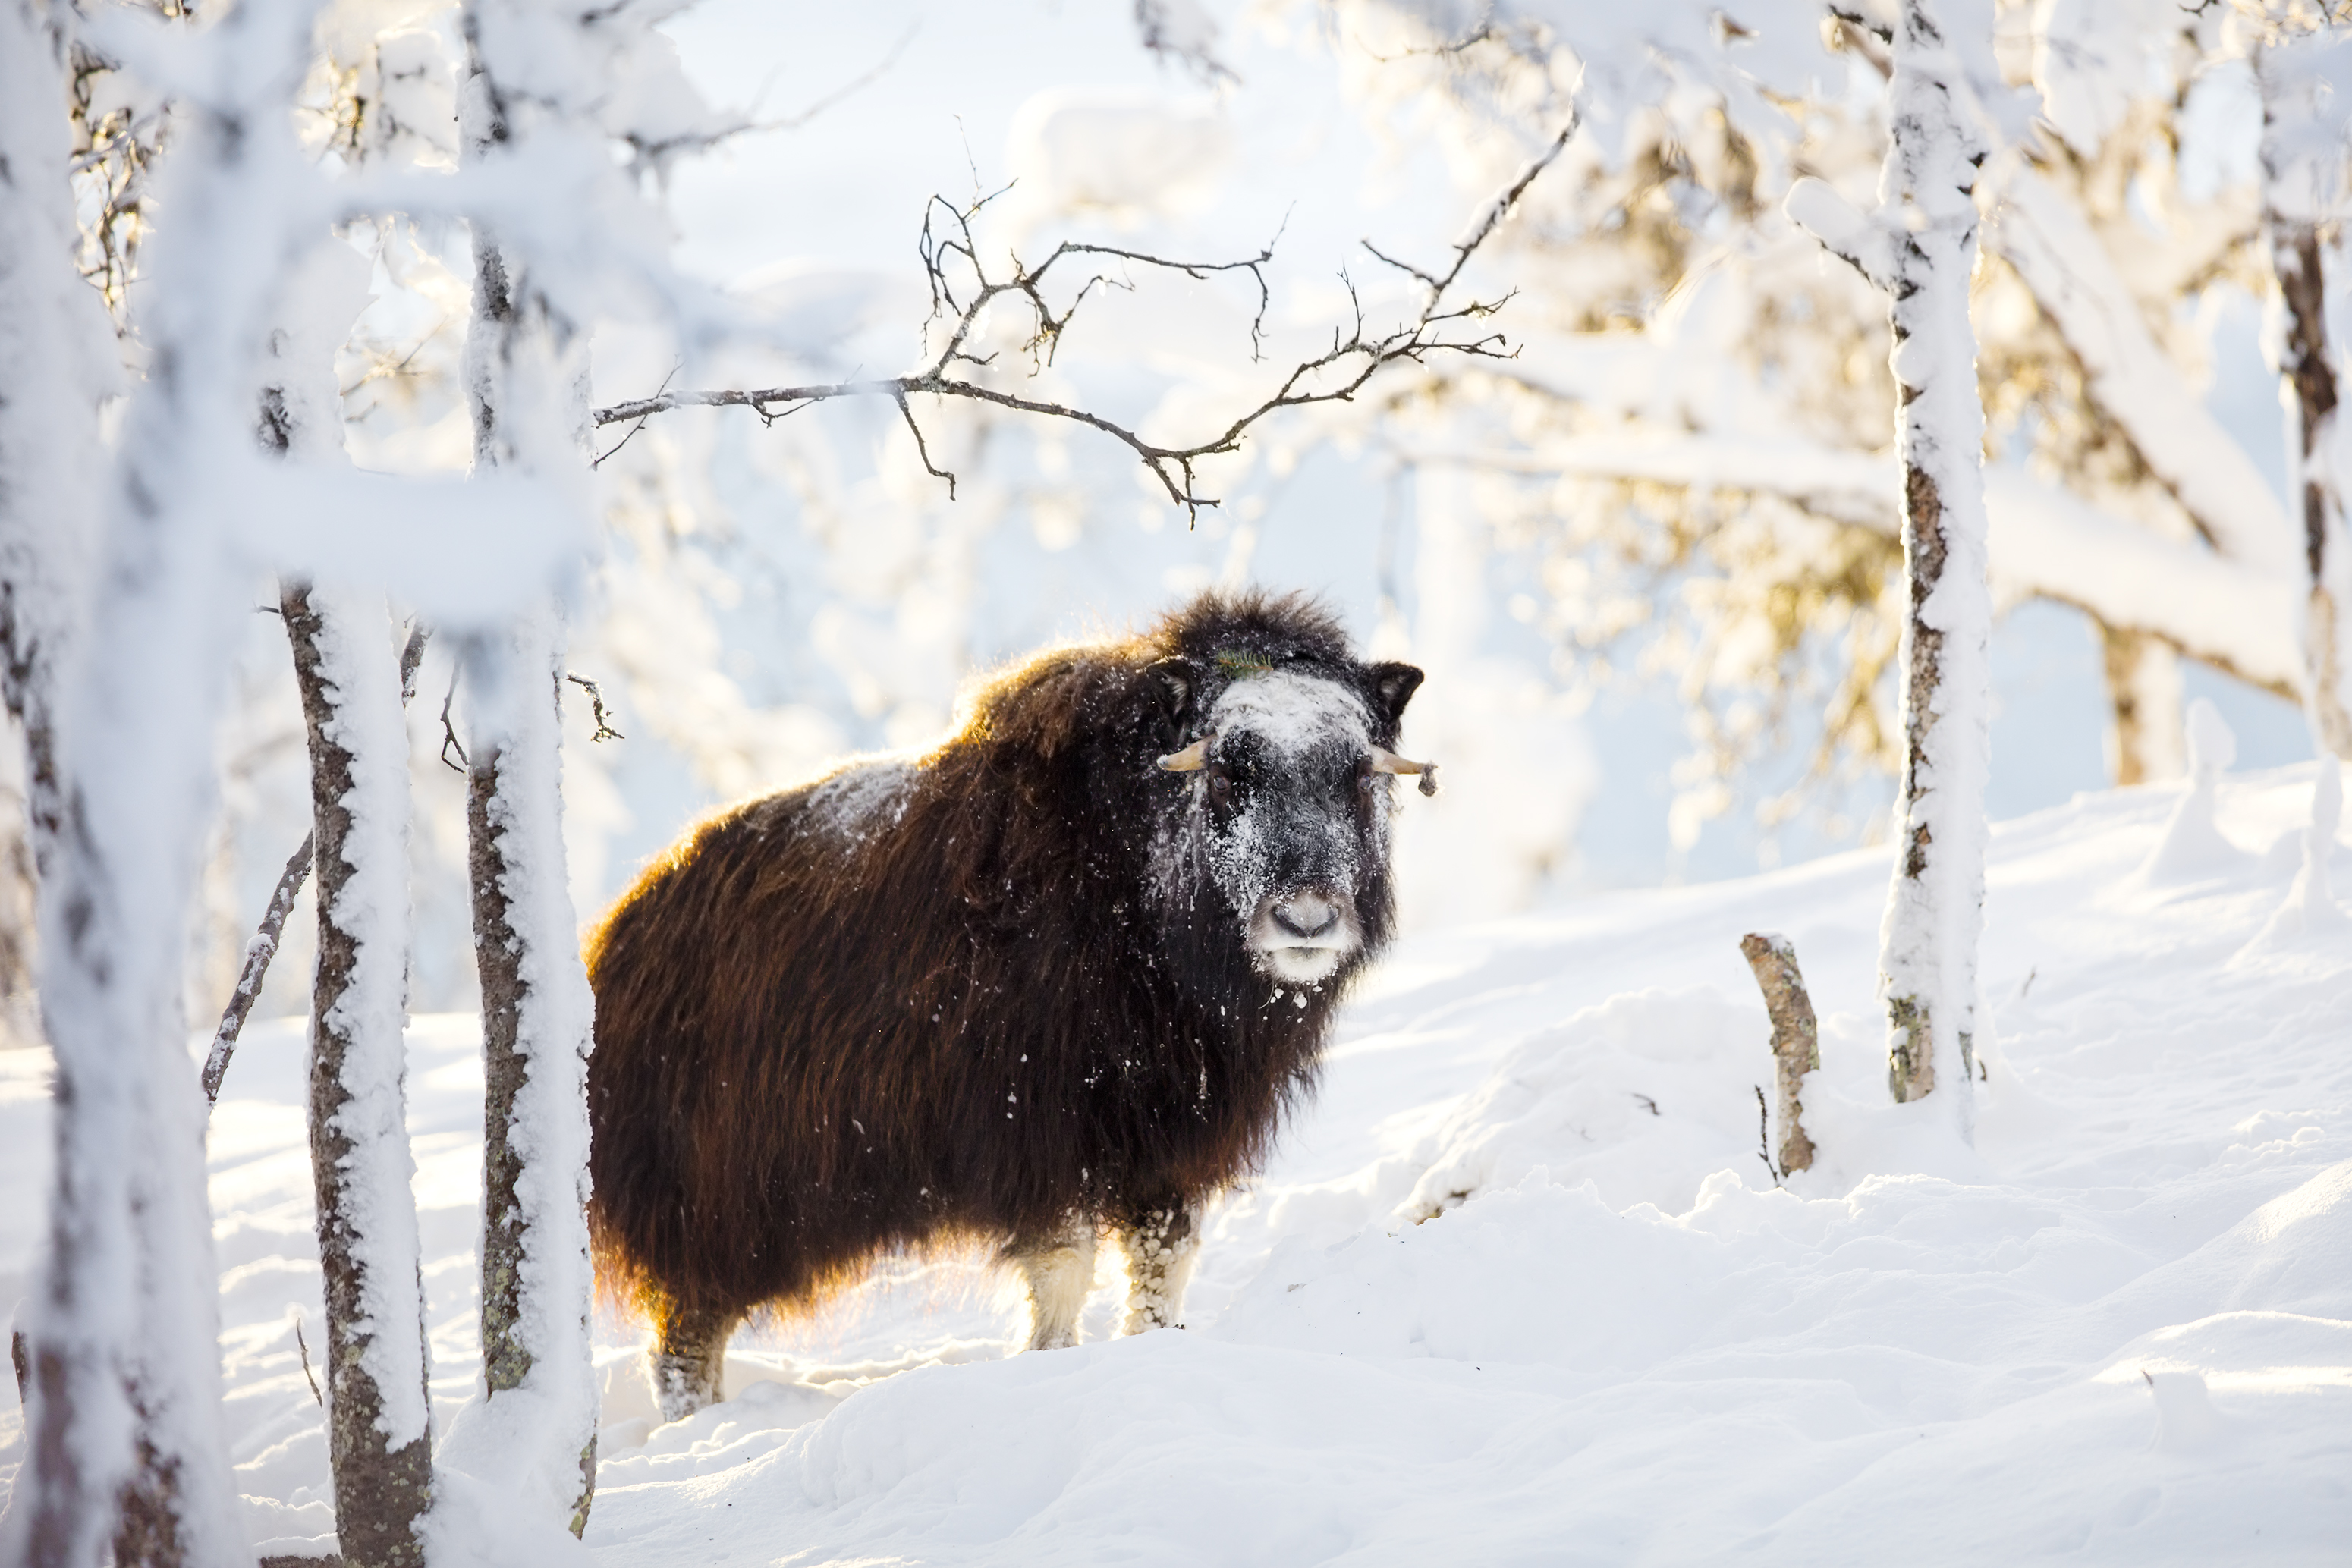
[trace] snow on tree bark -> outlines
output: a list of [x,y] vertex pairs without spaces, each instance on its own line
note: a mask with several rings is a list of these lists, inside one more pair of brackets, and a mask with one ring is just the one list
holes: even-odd
[[[588,1322],[593,1283],[586,1226],[588,1128],[585,1077],[593,1014],[566,880],[561,823],[560,727],[555,683],[561,678],[561,625],[551,608],[523,616],[504,645],[480,647],[470,665],[477,719],[468,772],[468,847],[477,961],[482,993],[486,1092],[481,1317],[486,1414],[505,1451],[499,1466],[580,1533],[593,1494],[597,1406]],[[487,1451],[478,1432],[464,1450],[477,1475]]]
[[38,0],[0,0],[0,294],[10,305],[0,316],[0,695],[25,731],[25,806],[36,873],[46,868],[61,827],[63,798],[57,751],[58,685],[71,621],[84,587],[89,529],[74,525],[100,506],[98,402],[112,388],[114,341],[101,305],[71,267],[77,241],[69,189],[61,172],[67,159],[64,36],[52,27]]
[[[593,1287],[584,1210],[589,1192],[586,1061],[593,1040],[593,999],[580,956],[562,844],[558,684],[562,676],[562,614],[551,601],[520,613],[504,633],[475,639],[467,662],[473,718],[468,772],[468,857],[485,1049],[485,1197],[480,1306],[484,1393],[449,1436],[450,1463],[484,1479],[499,1479],[581,1534],[593,1495],[598,1403],[588,1324]],[[500,468],[585,472],[581,439],[588,425],[583,356],[570,327],[488,225],[477,225],[474,312],[463,361],[478,473]],[[528,71],[533,62],[499,53],[529,49],[539,28],[578,25],[521,6],[475,4],[463,14],[469,62],[460,98],[460,140],[466,161],[478,165],[533,128],[513,122],[499,87],[502,66]],[[562,133],[559,100],[531,99],[542,135]]]
[[2185,734],[2181,722],[2183,685],[2178,653],[2148,633],[2102,625],[2098,626],[2110,716],[2106,745],[2110,778],[2117,787],[2179,778],[2186,769]]
[[[394,659],[383,596],[339,592],[289,580],[278,596],[305,718],[313,803],[312,832],[295,861],[310,861],[319,876],[309,1090],[309,1126],[327,1322],[327,1426],[339,1538],[344,1562],[371,1568],[413,1568],[425,1558],[419,1525],[433,1498],[427,1338],[404,1094],[408,949],[406,699],[419,637]],[[357,309],[349,289],[338,308],[332,276],[350,253],[329,250],[326,276],[308,268],[290,282],[268,340],[257,432],[264,448],[289,460],[340,462],[344,434],[332,356]],[[225,1020],[203,1075],[209,1103],[235,1036]],[[299,882],[290,862],[271,908],[281,921]],[[270,942],[247,963],[256,991],[274,939]]]
[[1880,991],[1888,1014],[1889,1089],[1897,1102],[1914,1101],[1948,1083],[1962,1136],[1970,1133],[1977,953],[1982,921],[1986,830],[1982,800],[1989,762],[1990,596],[1982,447],[1984,424],[1969,308],[1979,219],[1973,189],[1986,150],[1962,54],[1945,26],[1946,0],[1903,0],[1892,41],[1891,142],[1882,172],[1880,213],[1859,214],[1821,180],[1796,181],[1786,204],[1790,217],[1891,294],[1907,614],[1903,634],[1901,701],[1905,733],[1894,875],[1881,936]]
[[2344,496],[2337,476],[2337,391],[2326,326],[2326,276],[2322,231],[2340,215],[2346,186],[2347,132],[2343,89],[2352,83],[2352,49],[2329,28],[2309,36],[2275,37],[2259,50],[2256,60],[2264,113],[2261,162],[2263,234],[2278,292],[2276,345],[2283,398],[2294,414],[2288,444],[2291,497],[2299,521],[2305,593],[2304,646],[2306,671],[2305,710],[2315,745],[2340,757],[2352,754],[2352,625],[2347,625],[2347,606],[2352,604],[2352,541],[2347,541]]
[[[79,534],[68,520],[90,516],[100,504],[96,371],[111,352],[111,333],[76,305],[96,306],[70,266],[76,242],[67,183],[38,176],[66,163],[64,39],[35,0],[8,0],[0,6],[0,287],[11,307],[0,312],[0,663],[6,703],[25,730],[27,814],[43,887],[56,879],[67,794],[58,768],[57,687],[75,586],[57,580],[62,552]],[[41,1289],[19,1319],[43,1341],[35,1353],[28,1332],[12,1337],[26,1406],[27,1460],[19,1470],[0,1556],[30,1563],[86,1563],[95,1557],[117,1488],[130,1472],[133,1418],[117,1363],[131,1338],[125,1180],[120,1161],[128,1093],[121,1067],[75,1050],[89,1031],[67,1030],[58,1052],[49,1242]]]
[[[211,783],[208,725],[226,653],[218,516],[187,501],[203,465],[203,408],[230,355],[208,357],[218,321],[159,311],[147,340],[155,371],[130,408],[110,492],[95,417],[115,354],[97,298],[73,273],[61,15],[10,0],[0,5],[0,630],[7,700],[26,724],[31,830],[40,873],[43,1019],[56,1055],[55,1166],[43,1279],[29,1309],[28,1453],[0,1540],[0,1558],[35,1564],[88,1564],[112,1529],[118,1563],[212,1563],[247,1561],[219,1419],[216,1283],[205,1187],[201,1112],[182,1051],[176,971]],[[250,172],[216,112],[199,107],[189,114],[191,143],[209,162],[176,191],[186,236],[156,256],[151,278],[184,277],[219,264],[220,225]]]
[[2352,712],[2347,712],[2346,593],[2344,503],[2326,455],[2334,438],[2337,396],[2326,339],[2325,267],[2318,231],[2272,208],[2265,213],[2265,230],[2285,321],[2281,370],[2284,399],[2294,415],[2289,447],[2293,494],[2299,504],[2306,583],[2305,652],[2307,668],[2306,709],[2315,740],[2321,747],[2340,757],[2352,754]]
[[1890,275],[1908,605],[1902,705],[1906,737],[1895,873],[1881,942],[1881,987],[1888,1014],[1889,1087],[1898,1103],[1918,1099],[1946,1082],[1968,1129],[1977,964],[1984,888],[1983,793],[1990,758],[1989,713],[1990,610],[1981,463],[1983,424],[1968,299],[1979,225],[1972,188],[1986,147],[1967,110],[1959,57],[1944,33],[1941,0],[1903,0],[1893,47],[1892,141],[1881,192],[1912,218],[1891,235]]
[[425,1560],[418,1525],[432,1499],[431,1445],[420,1254],[404,1113],[407,747],[397,676],[380,600],[331,598],[324,591],[294,584],[280,595],[305,715],[311,763],[319,913],[309,1096],[310,1139],[327,1313],[328,1428],[341,1551],[348,1563],[411,1568]]

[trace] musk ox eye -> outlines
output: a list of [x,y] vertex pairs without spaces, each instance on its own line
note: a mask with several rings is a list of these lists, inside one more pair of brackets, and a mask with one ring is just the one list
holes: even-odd
[[1213,802],[1221,807],[1230,803],[1233,789],[1233,782],[1229,770],[1223,764],[1213,764],[1208,770],[1209,793]]

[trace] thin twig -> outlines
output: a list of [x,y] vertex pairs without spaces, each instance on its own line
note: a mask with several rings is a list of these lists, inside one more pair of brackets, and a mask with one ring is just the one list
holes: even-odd
[[625,736],[611,727],[607,721],[607,712],[601,690],[596,682],[574,674],[567,674],[566,680],[585,689],[591,696],[594,729],[590,738],[593,743],[607,739],[626,739]]
[[1759,1104],[1759,1155],[1777,1186],[1783,1184],[1787,1172],[1771,1157],[1769,1143],[1769,1116],[1768,1101],[1761,1084],[1752,1086]]
[[374,381],[402,374],[448,322],[446,314],[415,342],[401,359],[389,364],[379,361],[354,382],[339,389],[339,396],[348,398]]
[[800,129],[831,108],[845,100],[877,81],[895,65],[921,30],[923,23],[919,19],[910,23],[879,62],[862,75],[814,101],[798,113],[775,120],[757,122],[748,129],[760,131]]
[[302,1320],[298,1309],[292,1320],[293,1327],[303,1372],[317,1404],[323,1408],[323,1395],[312,1372],[306,1339],[302,1332]]
[[1368,336],[1353,285],[1345,278],[1355,314],[1349,329],[1335,329],[1328,350],[1295,364],[1272,394],[1204,440],[1185,445],[1163,446],[1090,411],[985,386],[960,371],[991,363],[966,349],[988,306],[1009,294],[1029,308],[1033,330],[1024,346],[1034,373],[1049,364],[1078,307],[1096,287],[1131,287],[1100,271],[1090,276],[1058,313],[1043,293],[1046,276],[1067,257],[1116,259],[1202,279],[1220,272],[1248,272],[1261,296],[1251,327],[1254,353],[1261,343],[1271,293],[1264,269],[1273,256],[1271,246],[1248,259],[1220,263],[1180,261],[1118,247],[1064,242],[1034,268],[1011,257],[1009,276],[992,277],[970,226],[971,220],[1000,191],[961,209],[935,195],[928,206],[919,246],[932,295],[934,319],[952,319],[944,344],[927,368],[905,376],[767,388],[664,392],[596,411],[597,425],[631,422],[678,408],[742,406],[771,422],[820,401],[875,395],[895,401],[913,434],[926,471],[954,487],[955,476],[934,464],[908,400],[915,394],[965,399],[1090,426],[1125,444],[1191,517],[1220,501],[1198,492],[1196,465],[1202,458],[1234,452],[1250,427],[1280,410],[1351,400],[1378,371],[1401,361],[1422,364],[1433,352],[1504,360],[1517,355],[1498,332],[1465,337],[1455,329],[1494,315],[1511,297],[1447,308],[1445,298],[1471,258],[1573,136],[1574,119],[1483,213],[1439,275],[1372,253],[1421,282],[1426,298],[1415,319],[1387,333]]
[[[615,455],[632,440],[635,434],[645,427],[646,418],[640,418],[613,446],[593,460],[591,465],[592,469],[601,469],[603,463]],[[667,390],[670,381],[675,378],[682,365],[674,365],[672,370],[665,378],[656,394]]]
[[310,871],[314,855],[314,835],[308,834],[288,861],[257,930],[247,945],[238,981],[220,1021],[204,1069],[202,1081],[208,1106],[216,1103],[221,1083],[242,1029],[257,998],[282,936],[284,925]]
[[[453,668],[449,686],[440,709],[440,720],[444,732],[444,741],[438,756],[443,764],[462,775],[468,771],[469,760],[454,727],[452,706],[460,672]],[[457,761],[450,761],[450,753],[455,750]]]

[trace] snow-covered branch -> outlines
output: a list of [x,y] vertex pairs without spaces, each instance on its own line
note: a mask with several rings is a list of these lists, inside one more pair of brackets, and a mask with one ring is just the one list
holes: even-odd
[[2128,435],[2141,457],[2221,555],[2268,572],[2292,571],[2296,562],[2295,540],[2265,478],[2242,446],[2221,426],[2160,347],[2089,222],[2048,180],[2013,155],[1993,164],[1987,237],[1991,247],[2013,267],[2084,367],[2090,394]]
[[[1991,585],[2003,602],[2040,598],[2080,608],[2110,629],[2150,636],[2179,653],[2295,701],[2304,674],[2294,634],[2295,579],[2228,559],[2196,543],[2170,539],[2084,501],[2064,487],[2011,466],[1984,474]],[[1886,457],[1818,446],[1795,437],[1767,440],[1705,435],[1590,437],[1549,442],[1534,450],[1404,450],[1406,460],[1686,489],[1696,493],[1773,497],[1825,519],[1898,538],[1901,531],[1896,466]]]

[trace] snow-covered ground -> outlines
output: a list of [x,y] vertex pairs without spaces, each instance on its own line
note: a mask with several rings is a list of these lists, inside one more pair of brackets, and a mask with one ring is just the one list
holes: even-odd
[[[2093,795],[1996,830],[1983,969],[1991,1025],[1973,1151],[1953,1137],[1939,1104],[1887,1105],[1870,984],[1885,860],[1860,852],[1744,882],[1594,900],[1561,915],[1431,937],[1399,949],[1347,1011],[1320,1094],[1261,1180],[1217,1211],[1184,1332],[1112,1341],[1109,1262],[1076,1350],[1013,1356],[1020,1304],[977,1263],[899,1264],[817,1323],[738,1339],[728,1404],[656,1430],[626,1322],[603,1322],[605,1457],[587,1547],[605,1564],[819,1563],[2336,1563],[2352,1558],[2352,926],[2273,922],[2296,877],[2315,774],[2309,765],[2222,781],[2216,844],[2184,841],[2161,872],[2147,867],[2180,788]],[[331,1530],[322,1430],[294,1342],[299,1312],[314,1357],[322,1338],[294,1030],[257,1030],[233,1067],[211,1140],[231,1422],[257,1541]],[[470,1390],[480,1079],[466,1020],[428,1018],[412,1031],[410,1089],[440,1424]],[[1777,1191],[1760,1156],[1755,1086],[1769,1073],[1763,1012],[1736,942],[1759,928],[1793,937],[1822,1016],[1823,1068],[1806,1095],[1822,1163]],[[43,1145],[42,1062],[0,1056],[0,1291],[22,1291],[36,1240]],[[0,1479],[21,1457],[21,1418],[0,1416]]]

